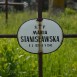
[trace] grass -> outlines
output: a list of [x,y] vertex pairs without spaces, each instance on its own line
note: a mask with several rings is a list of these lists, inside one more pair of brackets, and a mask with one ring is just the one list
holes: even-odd
[[[36,54],[32,54],[25,51],[21,48],[20,47],[18,44],[17,39],[12,39],[8,38],[10,39],[3,38],[5,39],[0,39],[0,76],[3,77],[38,77],[38,55]],[[62,44],[60,48],[56,51],[52,53],[48,54],[44,54],[43,57],[43,74],[44,76],[42,77],[77,77],[77,51],[76,53],[77,49],[77,39],[64,39]],[[33,13],[31,14],[28,12],[20,12],[16,13],[9,13],[9,17],[7,25],[5,22],[5,17],[4,13],[1,13],[0,16],[0,34],[16,34],[20,25],[24,22],[28,20],[33,18],[37,18],[37,13]],[[54,16],[52,15],[49,17],[47,13],[43,13],[43,17],[45,18],[49,18],[55,20],[58,24],[59,23],[63,30],[63,33],[67,34],[72,33],[72,34],[76,33],[77,35],[77,24],[76,26],[77,22],[77,16],[76,11],[70,9],[66,9],[66,11],[58,16]]]

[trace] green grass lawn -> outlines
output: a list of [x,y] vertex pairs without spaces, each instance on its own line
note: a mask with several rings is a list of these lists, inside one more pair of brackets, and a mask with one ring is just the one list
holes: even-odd
[[[32,54],[25,51],[18,45],[17,39],[11,38],[13,39],[9,38],[10,39],[3,38],[5,39],[0,39],[0,76],[3,77],[38,77],[38,55],[36,54]],[[64,39],[62,44],[60,48],[54,52],[49,54],[44,54],[43,57],[43,74],[44,76],[42,77],[77,77],[77,40],[76,38],[72,39],[70,38],[66,38],[68,39]],[[9,16],[8,23],[5,23],[5,15],[4,13],[0,13],[0,34],[17,34],[18,29],[21,25],[24,22],[31,19],[36,18],[37,18],[37,13],[32,13],[32,14],[29,12],[20,12],[16,13],[9,13]],[[76,11],[70,9],[66,9],[66,11],[58,16],[52,16],[54,15],[49,16],[47,12],[44,12],[43,14],[43,18],[46,18],[54,20],[62,27],[64,35],[65,34],[72,34],[70,33],[74,34],[76,33],[77,35],[77,15]]]

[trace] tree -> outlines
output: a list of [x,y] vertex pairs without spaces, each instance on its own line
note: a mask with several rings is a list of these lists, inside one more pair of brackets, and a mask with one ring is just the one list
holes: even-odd
[[62,10],[64,10],[65,5],[64,1],[65,3],[65,0],[49,0],[49,12],[51,15],[51,12],[55,12],[56,13]]

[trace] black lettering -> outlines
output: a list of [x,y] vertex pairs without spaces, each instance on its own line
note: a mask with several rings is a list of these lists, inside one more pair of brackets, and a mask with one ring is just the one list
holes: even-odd
[[52,44],[47,44],[47,47],[52,47]]
[[38,34],[37,31],[33,31],[33,34]]
[[46,30],[44,34],[47,34],[47,32]]
[[24,36],[25,38],[25,42],[29,42],[29,36]]
[[59,37],[58,35],[57,37],[57,41],[60,42]]
[[52,36],[50,36],[50,42],[54,41],[52,40]]
[[43,42],[60,42],[59,36],[41,36],[43,37],[37,36],[21,36],[21,42],[40,42],[38,41]]
[[33,48],[33,43],[32,46]]
[[35,47],[37,47],[37,44],[35,44]]
[[40,34],[47,34],[47,31],[33,31],[33,34],[37,34],[35,35]]
[[38,36],[35,36],[35,41],[33,42],[38,42]]
[[49,37],[47,36],[43,36],[42,39],[43,42],[49,42]]
[[46,44],[43,45],[46,47]]
[[34,36],[31,37],[30,35],[29,39],[30,37],[29,42],[34,42]]
[[35,29],[38,29],[37,25],[36,27],[35,25]]
[[21,36],[21,42],[24,42],[24,38],[25,37]]
[[43,25],[43,30],[45,27],[45,25]]
[[53,42],[56,42],[56,36],[53,36]]
[[35,47],[38,47],[39,45],[40,44],[35,44]]
[[29,46],[30,48],[30,43]]

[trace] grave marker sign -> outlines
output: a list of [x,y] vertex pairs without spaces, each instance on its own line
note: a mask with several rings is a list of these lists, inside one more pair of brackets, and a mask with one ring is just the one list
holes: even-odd
[[26,22],[19,28],[17,38],[18,36],[18,41],[21,47],[27,51],[33,53],[38,53],[39,49],[39,34],[42,34],[42,38],[41,36],[40,41],[43,43],[41,45],[43,53],[49,53],[54,51],[59,48],[63,40],[63,35],[62,30],[59,25],[55,22],[51,20],[47,19],[43,19],[41,22],[41,31],[37,30],[39,29],[39,21],[38,23],[37,19],[32,19],[34,20],[30,20]]

